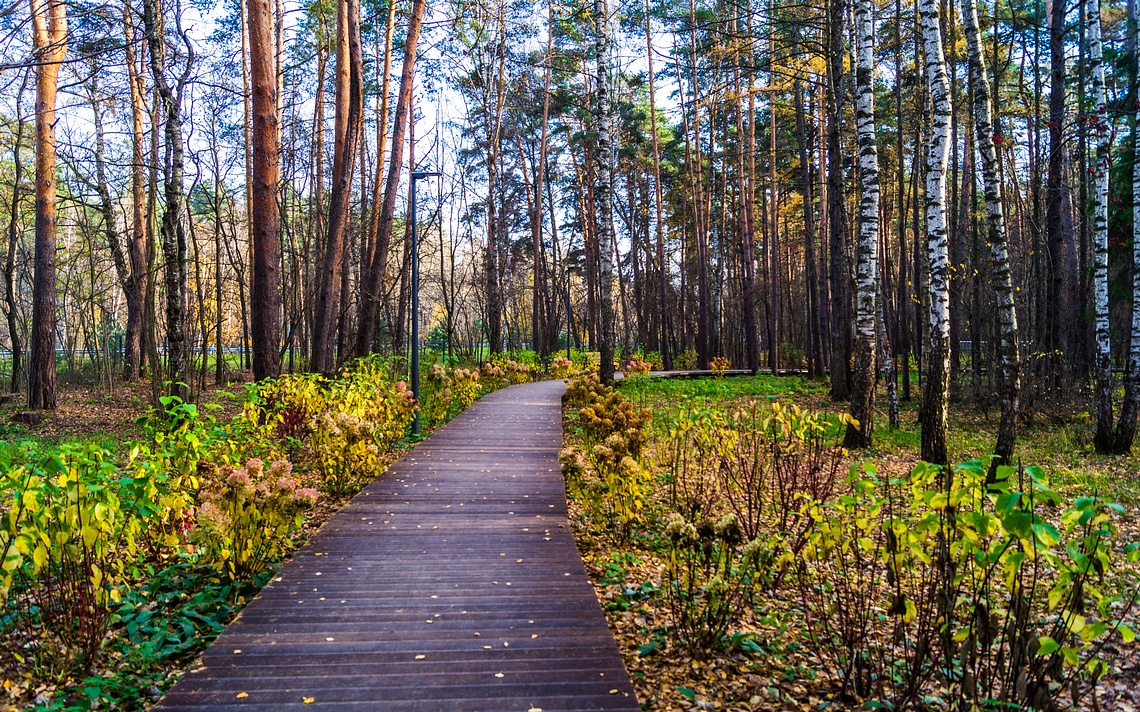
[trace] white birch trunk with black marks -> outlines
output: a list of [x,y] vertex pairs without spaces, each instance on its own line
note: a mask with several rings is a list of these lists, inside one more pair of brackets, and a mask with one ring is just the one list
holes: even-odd
[[612,383],[614,374],[615,315],[613,301],[613,257],[615,242],[613,215],[613,180],[615,155],[609,63],[610,46],[607,3],[603,0],[595,0],[594,8],[597,85],[595,111],[597,138],[597,164],[595,198],[597,207],[599,265],[600,269],[600,305],[601,327],[599,331],[600,377],[603,383]]
[[999,340],[998,389],[1001,400],[1001,417],[994,453],[994,466],[1011,464],[1015,441],[1020,392],[1020,361],[1018,328],[1003,209],[995,126],[993,122],[993,110],[975,0],[963,0],[961,11],[967,46],[970,84],[974,92],[973,109],[977,148],[981,159],[984,198],[987,216],[987,241],[990,245],[993,287],[997,304],[997,321]]
[[[1126,366],[1124,399],[1114,439],[1114,452],[1125,455],[1131,451],[1137,428],[1137,419],[1140,414],[1140,160],[1135,160],[1133,164],[1132,191],[1133,234],[1132,275],[1132,306],[1131,327],[1128,360]],[[1134,155],[1140,155],[1140,96],[1135,106],[1133,129]],[[1133,47],[1140,46],[1140,18],[1134,15],[1131,19],[1135,31]],[[1140,58],[1137,59],[1136,77],[1140,77]]]
[[854,26],[856,62],[855,110],[857,145],[857,164],[860,188],[860,203],[858,219],[858,239],[856,253],[856,284],[855,359],[852,394],[849,413],[855,421],[848,425],[845,440],[845,447],[867,447],[871,444],[876,351],[876,295],[878,284],[879,205],[880,199],[878,158],[874,112],[873,68],[874,64],[874,31],[871,0],[856,0],[854,7]]
[[921,458],[928,462],[944,465],[948,463],[946,439],[948,414],[950,357],[949,272],[946,195],[950,137],[950,112],[948,79],[940,23],[940,4],[935,0],[921,0],[919,8],[926,62],[926,76],[931,105],[931,129],[926,160],[925,211],[929,270],[928,329],[929,338],[923,380]]
[[1087,20],[1088,66],[1094,109],[1091,123],[1095,142],[1093,250],[1094,256],[1093,292],[1095,324],[1096,401],[1097,428],[1094,441],[1097,452],[1111,452],[1114,438],[1113,427],[1112,381],[1109,324],[1108,271],[1109,128],[1107,118],[1100,11],[1100,5],[1097,1],[1091,8]]

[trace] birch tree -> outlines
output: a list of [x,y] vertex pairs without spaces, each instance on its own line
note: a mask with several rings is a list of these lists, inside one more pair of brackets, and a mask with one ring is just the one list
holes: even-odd
[[998,133],[993,122],[993,112],[989,81],[979,28],[976,0],[962,0],[961,10],[967,46],[970,84],[974,93],[973,113],[977,147],[980,154],[987,221],[987,241],[990,246],[993,286],[997,303],[997,323],[999,334],[998,390],[1001,401],[1001,414],[994,453],[993,466],[1011,464],[1015,442],[1020,393],[1020,367],[1019,336],[1002,201],[1002,189],[998,170],[999,162],[994,138]]
[[[1120,417],[1116,428],[1113,451],[1118,454],[1130,453],[1135,436],[1140,412],[1140,160],[1134,160],[1132,179],[1133,250],[1132,259],[1132,307],[1130,340],[1125,375],[1125,392]],[[1133,77],[1140,77],[1140,57],[1135,50],[1140,44],[1140,18],[1135,15],[1131,18],[1135,34],[1132,46],[1134,59],[1137,63]],[[1133,128],[1133,140],[1134,156],[1140,155],[1140,100],[1135,109]],[[1132,5],[1134,13],[1136,8]]]
[[931,133],[927,147],[926,162],[925,209],[929,278],[928,346],[923,374],[921,456],[927,462],[944,465],[949,464],[946,440],[949,399],[950,352],[949,271],[946,194],[950,141],[950,115],[949,90],[940,19],[940,4],[935,0],[921,0],[919,8],[926,65],[926,77],[931,105]]
[[871,0],[854,0],[854,32],[856,47],[855,110],[860,198],[856,260],[855,364],[849,413],[856,422],[849,423],[844,440],[845,447],[865,447],[870,446],[873,428],[873,400],[875,380],[879,221],[879,205],[880,199],[878,158],[874,112],[873,68],[874,64],[874,32]]
[[594,0],[596,71],[595,124],[597,132],[597,163],[595,195],[599,236],[600,292],[600,305],[601,327],[599,331],[600,377],[604,383],[612,383],[614,375],[615,314],[613,300],[613,258],[615,239],[613,212],[613,180],[615,156],[610,72],[609,67],[610,41],[608,23],[608,8],[605,0]]
[[1093,290],[1095,325],[1095,354],[1096,372],[1095,403],[1097,422],[1094,444],[1097,452],[1106,453],[1113,449],[1113,425],[1112,380],[1109,323],[1108,282],[1108,212],[1110,128],[1107,119],[1100,9],[1099,1],[1093,1],[1087,20],[1088,65],[1094,109],[1092,123],[1095,145],[1094,187]]
[[[654,48],[651,21],[652,17],[650,0],[645,0],[645,12],[649,98],[651,138],[654,178],[656,255],[657,261],[657,293],[660,315],[660,339],[659,347],[665,370],[672,370],[672,356],[669,347],[668,283],[667,266],[665,255],[664,221],[663,212],[663,194],[657,112],[653,63]],[[569,340],[569,324],[567,337]]]

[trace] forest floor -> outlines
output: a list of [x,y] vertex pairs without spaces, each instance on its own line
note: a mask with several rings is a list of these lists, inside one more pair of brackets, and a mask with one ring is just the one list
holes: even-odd
[[[644,532],[621,544],[598,530],[583,501],[572,494],[571,513],[582,553],[645,710],[819,710],[864,708],[856,701],[840,702],[832,663],[821,659],[810,647],[799,597],[791,585],[757,595],[742,615],[727,645],[694,656],[671,637],[672,614],[660,591],[665,565],[653,532]],[[1086,412],[1063,418],[1063,403],[1049,414],[1035,413],[1020,429],[1017,452],[1024,463],[1043,467],[1053,488],[1066,500],[1096,493],[1127,507],[1118,522],[1121,542],[1140,542],[1140,459],[1134,454],[1127,457],[1100,457],[1091,451],[1092,423]],[[666,424],[680,409],[724,411],[731,405],[776,401],[820,413],[838,414],[844,409],[830,399],[826,383],[797,378],[763,376],[696,380],[641,378],[621,382],[618,390],[633,403],[653,411],[647,463],[657,482],[648,507],[659,518],[667,507],[664,494]],[[901,423],[897,431],[887,428],[885,401],[877,404],[874,448],[850,456],[841,468],[841,474],[856,460],[876,463],[880,478],[905,477],[919,460],[920,428],[917,422],[917,387],[914,401],[901,403]],[[1106,648],[1113,668],[1097,690],[1096,700],[1082,699],[1078,709],[1132,712],[1140,708],[1140,645],[1118,646],[1119,635]],[[997,424],[996,406],[990,403],[988,411],[965,397],[952,405],[949,442],[952,463],[984,456],[992,445]],[[567,444],[581,444],[574,419],[566,419]],[[1135,629],[1138,618],[1135,607],[1124,618]]]

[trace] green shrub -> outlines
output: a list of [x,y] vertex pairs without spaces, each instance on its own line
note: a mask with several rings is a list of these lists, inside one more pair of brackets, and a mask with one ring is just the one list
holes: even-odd
[[672,614],[673,633],[696,657],[703,657],[724,641],[732,625],[738,621],[751,596],[760,546],[758,542],[751,542],[742,548],[743,535],[735,517],[729,513],[718,520],[704,517],[694,523],[678,513],[672,513],[664,529],[665,553],[665,579],[662,586]]
[[1079,498],[1065,507],[1039,468],[999,468],[997,483],[986,485],[986,463],[972,461],[947,468],[921,463],[908,479],[881,484],[872,465],[852,468],[849,491],[830,504],[812,504],[809,513],[815,523],[795,569],[806,617],[817,650],[835,669],[843,695],[897,708],[910,705],[986,710],[1012,707],[1052,711],[1063,697],[1075,702],[1090,691],[1108,670],[1106,642],[1117,633],[1128,644],[1135,634],[1119,621],[1136,600],[1135,584],[1118,565],[1119,558],[1140,559],[1136,545],[1121,546],[1114,520],[1124,510],[1095,496]]
[[[585,456],[596,476],[593,480],[582,479],[582,489],[589,512],[619,541],[626,541],[638,525],[644,523],[644,513],[651,487],[651,477],[641,463],[642,451],[649,439],[645,429],[650,419],[650,411],[637,408],[620,393],[600,384],[595,374],[573,379],[568,386],[566,395],[567,403],[580,405],[577,415],[585,446]],[[564,468],[569,460],[564,456]]]
[[195,528],[190,532],[191,540],[200,547],[201,559],[234,581],[246,579],[262,572],[291,549],[293,535],[302,527],[304,511],[316,502],[318,495],[314,489],[302,488],[292,474],[292,466],[288,461],[278,460],[266,467],[260,459],[250,459],[242,468],[220,467],[202,487]]
[[23,640],[44,666],[63,671],[77,667],[88,672],[94,664],[112,622],[112,611],[126,584],[133,578],[138,541],[154,520],[164,521],[167,507],[181,507],[189,502],[157,479],[167,474],[159,468],[142,468],[124,474],[116,467],[111,450],[93,443],[69,443],[44,452],[26,445],[23,463],[10,463],[0,478],[0,507],[4,512],[0,543],[3,564],[0,576],[0,602],[11,595],[8,605],[14,610],[11,637]]

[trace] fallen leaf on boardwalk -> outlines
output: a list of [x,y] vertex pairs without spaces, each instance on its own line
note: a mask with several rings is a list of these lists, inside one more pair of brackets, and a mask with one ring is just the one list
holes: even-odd
[[244,699],[248,697],[248,693],[244,692],[243,692],[236,694],[236,699]]
[[496,673],[494,676],[497,678],[503,678],[505,674],[501,673]]
[[426,655],[422,654],[420,654],[415,656],[415,660],[422,660],[426,658]]
[[304,697],[303,699],[303,703],[306,704],[311,704],[315,702],[315,698],[313,697]]

